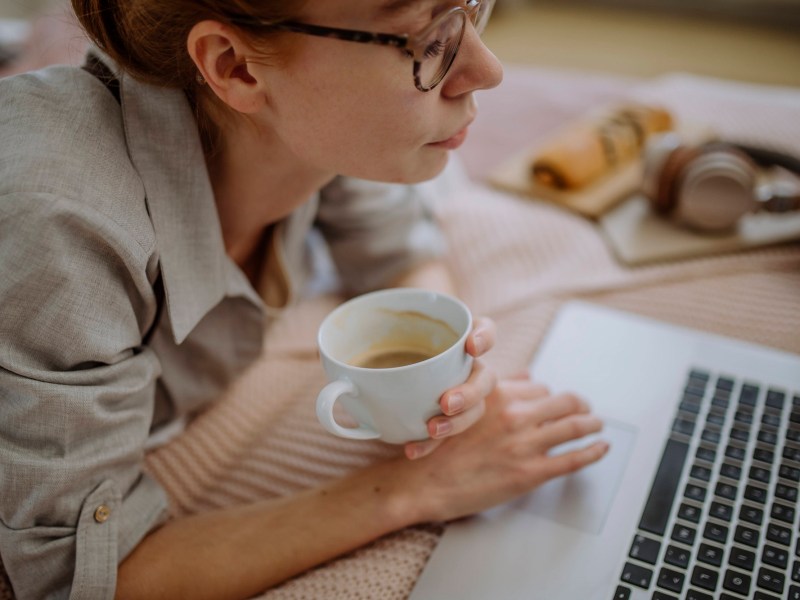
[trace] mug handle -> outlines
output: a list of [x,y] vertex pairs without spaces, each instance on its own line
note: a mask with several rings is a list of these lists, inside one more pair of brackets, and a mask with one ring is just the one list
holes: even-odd
[[331,433],[345,438],[365,440],[370,439],[376,439],[380,437],[380,433],[368,427],[362,425],[355,428],[345,428],[336,423],[333,414],[333,409],[336,402],[343,394],[357,395],[357,389],[353,383],[347,380],[336,380],[326,385],[320,392],[317,399],[316,410],[318,419],[325,429]]

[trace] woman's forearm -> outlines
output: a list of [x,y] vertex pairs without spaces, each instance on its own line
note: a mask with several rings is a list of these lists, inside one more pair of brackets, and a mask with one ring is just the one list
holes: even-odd
[[408,471],[408,462],[402,459],[370,467],[328,485],[287,498],[230,508],[174,520],[147,536],[119,568],[116,598],[247,598],[306,570],[357,548],[386,534],[425,519],[414,500],[419,494],[404,473]]

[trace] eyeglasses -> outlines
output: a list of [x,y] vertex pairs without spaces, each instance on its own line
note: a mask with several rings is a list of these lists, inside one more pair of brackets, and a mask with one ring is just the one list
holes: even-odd
[[416,88],[423,92],[430,91],[442,81],[452,65],[459,49],[468,18],[479,35],[483,32],[496,0],[467,0],[464,6],[452,7],[437,14],[429,25],[416,34],[391,34],[327,27],[292,21],[285,21],[277,23],[265,23],[254,17],[244,16],[235,16],[230,19],[232,23],[260,27],[272,31],[283,31],[355,42],[391,46],[403,49],[414,59],[413,68],[413,75]]

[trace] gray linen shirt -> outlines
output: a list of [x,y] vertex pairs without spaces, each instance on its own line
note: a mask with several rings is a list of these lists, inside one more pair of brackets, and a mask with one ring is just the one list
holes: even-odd
[[[274,228],[270,265],[278,265],[278,277],[263,277],[264,288],[257,291],[225,253],[219,220],[192,111],[182,91],[151,87],[120,73],[121,106],[98,79],[81,69],[54,67],[0,81],[0,487],[0,553],[18,598],[113,598],[118,565],[148,532],[167,518],[167,499],[159,484],[142,471],[144,446],[155,425],[198,410],[213,400],[261,351],[263,331],[277,310],[264,302],[277,285],[281,303],[294,301],[308,271],[307,236],[315,222],[325,237],[344,285],[355,293],[381,286],[419,261],[441,254],[442,242],[418,188],[338,178]],[[153,290],[160,274],[166,300]]]

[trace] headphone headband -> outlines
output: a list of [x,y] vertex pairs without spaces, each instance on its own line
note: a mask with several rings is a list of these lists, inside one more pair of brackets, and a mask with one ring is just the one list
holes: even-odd
[[759,167],[766,168],[773,166],[777,166],[782,167],[800,176],[800,158],[783,152],[756,146],[751,146],[746,144],[732,143],[731,145],[749,156]]

